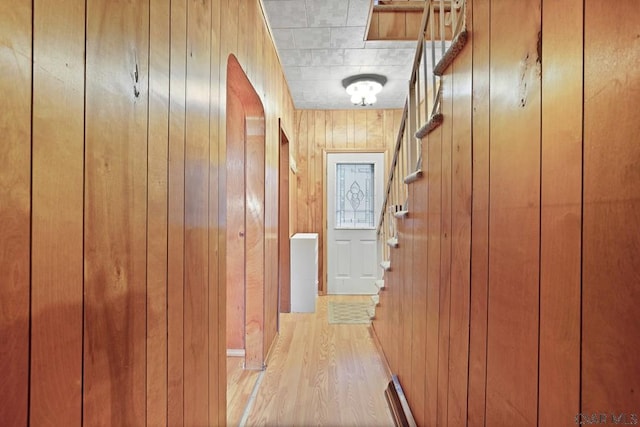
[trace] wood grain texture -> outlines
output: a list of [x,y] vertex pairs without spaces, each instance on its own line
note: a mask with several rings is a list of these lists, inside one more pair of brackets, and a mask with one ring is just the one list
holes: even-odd
[[440,284],[440,294],[439,306],[440,317],[438,343],[438,350],[437,421],[438,425],[447,426],[448,420],[449,357],[450,324],[451,308],[451,265],[452,199],[452,168],[453,98],[453,77],[449,74],[445,74],[441,79],[442,94],[443,94],[441,109],[445,117],[440,127],[442,131],[441,162],[441,199]]
[[[246,282],[245,341],[245,368],[250,369],[263,369],[266,356],[264,337],[265,315],[264,307],[265,303],[265,165],[265,140],[264,115],[258,115],[252,110],[246,120],[246,201],[246,230],[245,243],[246,255],[245,278]],[[277,316],[277,307],[275,307],[275,313],[270,313]],[[253,102],[259,102],[256,95]],[[254,104],[253,109],[258,107]]]
[[227,376],[228,380],[227,389],[228,408],[227,412],[226,425],[233,426],[239,426],[252,392],[261,372],[253,370],[247,370],[243,368],[244,362],[244,358],[240,357],[227,357]]
[[[426,351],[426,333],[427,317],[425,307],[427,307],[427,276],[429,259],[427,258],[428,244],[428,206],[429,188],[427,179],[421,179],[409,187],[411,214],[413,222],[412,254],[414,259],[412,267],[414,292],[412,296],[413,312],[413,337],[411,359],[413,380],[413,391],[407,397],[412,409],[413,415],[418,425],[426,425],[424,407],[426,387],[425,383],[426,371],[425,357]],[[429,161],[426,155],[423,159],[424,165]]]
[[0,338],[3,348],[0,358],[0,397],[3,403],[0,407],[0,419],[8,425],[26,425],[28,417],[29,369],[30,268],[31,166],[31,116],[32,46],[32,4],[25,2],[19,3],[3,0],[0,4],[0,103],[3,112],[0,116],[0,131],[4,138],[0,148],[0,222],[2,226],[0,233],[0,299],[3,303],[0,309]]
[[[33,113],[33,186],[32,249],[32,285],[31,382],[30,422],[36,425],[81,425],[82,382],[83,238],[84,120],[84,70],[85,14],[84,5],[76,1],[66,1],[55,4],[39,1],[34,3],[34,25],[37,36],[34,40]],[[60,108],[60,100],[64,100],[65,108]]]
[[227,349],[245,349],[245,343],[245,249],[245,238],[246,234],[245,215],[245,116],[240,99],[233,90],[227,90],[227,151],[226,173],[228,178],[226,191],[227,197],[226,204],[228,218],[227,222],[226,251],[226,276],[227,300],[226,319]]
[[533,425],[537,424],[537,398],[539,286],[540,142],[540,59],[538,55],[538,37],[541,30],[540,1],[491,4],[490,146],[489,289],[487,348],[486,423],[500,425],[506,424]]
[[[471,250],[472,192],[472,67],[473,39],[459,55],[451,66],[452,74],[452,116],[455,121],[452,131],[451,204],[451,283],[450,298],[451,304],[448,379],[448,424],[452,426],[465,425],[467,420],[467,408],[469,361],[469,346]],[[467,3],[467,22],[468,30],[472,31],[472,4]]]
[[426,314],[427,318],[426,333],[426,347],[425,362],[426,366],[425,391],[425,421],[427,425],[437,425],[438,379],[439,337],[441,314],[440,306],[441,282],[442,200],[442,128],[437,128],[427,137],[428,153],[428,176],[429,194],[427,219],[428,223],[428,244],[427,255],[428,259],[427,284],[427,299]]
[[185,425],[206,425],[209,421],[209,378],[202,374],[208,370],[208,344],[209,248],[208,236],[209,216],[209,97],[211,38],[211,18],[210,3],[196,0],[189,0],[187,4],[186,118],[185,131],[185,176],[184,295],[184,421]]
[[107,0],[87,4],[87,24],[85,140],[85,198],[84,247],[85,255],[84,360],[84,387],[83,424],[145,425],[146,385],[146,225],[147,203],[147,134],[149,2],[135,1],[114,9]]
[[170,89],[169,96],[169,151],[168,174],[168,218],[167,313],[167,344],[168,348],[167,397],[168,402],[167,413],[167,425],[184,425],[184,333],[184,239],[185,217],[185,160],[186,50],[186,35],[187,21],[186,0],[171,1]]
[[147,367],[146,414],[148,426],[160,426],[167,425],[167,372],[168,368],[167,317],[168,209],[169,88],[170,78],[170,3],[150,2],[149,78],[148,169],[148,207],[147,228]]
[[289,209],[290,203],[289,191],[290,185],[289,151],[291,144],[281,128],[280,130],[279,182],[279,220],[278,224],[279,234],[279,253],[278,257],[279,273],[279,311],[282,313],[290,312],[291,308],[290,264],[290,243],[289,245],[290,231]]
[[[83,424],[148,425],[222,424],[226,423],[225,290],[226,198],[225,152],[226,66],[228,55],[242,47],[242,60],[263,99],[270,96],[265,128],[272,130],[280,117],[283,129],[294,129],[293,104],[258,2],[196,1],[151,2],[140,0],[125,3],[62,1],[54,7],[39,0],[28,4],[0,3],[0,91],[4,108],[0,124],[4,137],[0,150],[0,216],[4,228],[0,235],[0,269],[8,283],[0,287],[3,302],[0,326],[4,346],[0,361],[4,403],[0,409],[0,419],[6,425],[78,425]],[[267,227],[266,257],[277,256],[277,208],[278,134],[272,133],[262,138],[266,161]],[[277,333],[277,267],[266,267],[267,337],[262,349],[270,347]],[[242,18],[244,31],[240,34],[237,24]]]
[[640,313],[636,307],[640,294],[640,166],[640,148],[636,142],[640,129],[636,114],[640,92],[640,62],[637,49],[640,31],[640,12],[637,3],[629,1],[621,2],[614,8],[588,0],[585,4],[584,75],[584,151],[582,301],[582,412],[589,413],[605,411],[632,412],[639,406],[640,374],[640,349],[637,338],[640,327]]
[[[323,187],[324,171],[322,166],[323,150],[347,151],[354,150],[390,151],[394,145],[399,123],[395,121],[396,114],[401,116],[401,110],[367,110],[363,111],[345,110],[326,111],[306,110],[298,110],[295,114],[294,158],[298,167],[291,195],[292,207],[291,225],[293,234],[300,232],[319,233],[319,241],[323,243],[325,215],[323,211],[323,196],[326,192]],[[319,266],[319,290],[321,294],[326,291],[326,266],[322,261]],[[391,156],[386,155],[385,171],[387,171]],[[324,251],[324,247],[320,247],[319,251]],[[387,137],[393,135],[392,139]]]
[[226,326],[225,309],[225,288],[220,266],[223,262],[219,255],[220,251],[220,214],[219,193],[225,194],[224,187],[219,184],[221,171],[218,148],[224,140],[221,136],[221,127],[220,119],[222,108],[221,94],[220,68],[219,64],[221,56],[221,0],[211,0],[211,7],[210,107],[209,116],[209,207],[208,230],[209,247],[208,310],[208,339],[209,343],[208,354],[209,401],[208,406],[210,424],[223,424],[226,419],[226,385],[227,381],[225,345],[226,337],[225,330]]
[[580,331],[582,168],[582,125],[583,1],[565,1],[561,2],[545,2],[543,9],[544,30],[542,41],[543,48],[542,71],[542,165],[540,298],[539,425],[555,425],[561,420],[571,420],[580,410]]
[[327,323],[327,301],[365,301],[369,297],[321,296],[318,300],[316,313],[290,313],[282,315],[281,332],[266,370],[252,409],[247,420],[247,425],[391,425],[392,421],[382,391],[387,381],[381,359],[370,334],[368,325],[351,325],[331,324]]
[[485,426],[486,390],[486,361],[487,339],[488,287],[489,229],[489,179],[490,157],[490,110],[489,106],[490,88],[489,74],[490,66],[490,4],[488,0],[473,0],[472,75],[473,100],[472,129],[473,144],[472,149],[473,168],[472,177],[472,216],[471,277],[469,359],[468,426]]

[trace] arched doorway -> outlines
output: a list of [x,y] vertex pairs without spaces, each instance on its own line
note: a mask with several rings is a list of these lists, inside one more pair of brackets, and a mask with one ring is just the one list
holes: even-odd
[[227,327],[227,354],[245,355],[244,369],[264,369],[264,304],[265,180],[265,121],[263,105],[236,58],[230,54],[227,65],[226,138],[226,199],[227,237],[226,241]]

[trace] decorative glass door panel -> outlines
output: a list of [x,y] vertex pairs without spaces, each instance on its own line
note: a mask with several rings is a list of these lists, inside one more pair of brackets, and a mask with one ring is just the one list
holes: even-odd
[[375,163],[338,163],[336,166],[336,187],[335,192],[336,196],[335,207],[336,205],[335,224],[335,229],[371,229],[375,228],[375,205],[374,201],[375,193],[374,189],[375,175]]

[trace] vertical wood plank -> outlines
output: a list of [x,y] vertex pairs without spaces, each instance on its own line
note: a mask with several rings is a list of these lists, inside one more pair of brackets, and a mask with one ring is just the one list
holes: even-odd
[[343,147],[347,147],[347,116],[344,111],[332,111],[331,113],[332,123],[333,148]]
[[309,139],[309,129],[310,113],[306,110],[296,112],[298,122],[296,127],[299,131],[297,145],[298,147],[296,160],[298,173],[296,175],[296,188],[297,214],[298,218],[297,223],[296,232],[311,232],[310,224],[308,222],[308,212],[309,208],[308,203],[308,177],[309,171],[308,167]]
[[[470,292],[471,250],[472,186],[472,59],[474,41],[473,37],[451,66],[453,81],[453,101],[452,116],[454,120],[452,140],[452,196],[451,243],[452,247],[451,272],[451,302],[448,403],[448,424],[454,426],[465,425],[467,420],[467,407],[469,364]],[[472,3],[467,2],[467,30],[473,31]]]
[[180,425],[184,424],[184,292],[184,237],[185,215],[184,203],[185,173],[185,108],[186,86],[186,0],[173,0],[171,5],[170,89],[169,116],[168,223],[167,312],[168,332],[167,338],[168,356],[167,425]]
[[[323,181],[323,151],[326,147],[326,135],[325,112],[321,110],[316,110],[313,115],[315,140],[313,145],[310,146],[310,163],[312,164],[311,181],[309,185],[312,216],[311,223],[313,229],[318,230],[318,253],[323,255],[324,251],[323,243],[324,239],[324,230],[323,193],[322,185]],[[322,282],[324,267],[324,257],[318,256],[318,276],[319,280],[318,287],[320,291],[323,286]]]
[[32,48],[32,2],[16,3],[12,1],[2,0],[0,4],[0,62],[0,130],[3,140],[0,146],[0,224],[0,274],[2,278],[0,289],[0,300],[3,301],[0,318],[0,338],[3,348],[0,358],[0,418],[6,425],[26,425],[28,416],[29,370],[30,237],[31,151],[31,120]]
[[[584,170],[582,292],[582,412],[591,414],[595,412],[636,413],[639,406],[640,374],[640,346],[637,339],[640,328],[640,312],[637,307],[640,290],[640,163],[640,146],[636,143],[640,127],[637,119],[638,101],[640,94],[640,62],[638,54],[638,45],[640,30],[640,9],[635,1],[622,1],[613,6],[587,0],[585,4],[584,77]],[[632,421],[627,414],[625,422]]]
[[493,425],[515,424],[524,426],[537,424],[537,396],[539,295],[540,181],[540,62],[538,47],[538,39],[541,28],[540,1],[516,2],[494,2],[491,6],[491,34],[490,163],[489,291],[487,351],[486,423]]
[[[418,425],[426,425],[425,414],[425,386],[426,370],[425,361],[427,328],[426,330],[427,319],[426,315],[427,299],[427,288],[428,260],[426,256],[428,248],[427,238],[428,234],[428,202],[429,192],[428,179],[425,177],[410,186],[409,191],[412,196],[411,213],[413,220],[413,227],[412,252],[414,259],[412,267],[413,283],[413,338],[411,358],[413,380],[413,395],[408,397],[414,417]],[[428,156],[424,152],[423,161],[424,166],[428,164]]]
[[569,422],[580,410],[580,316],[581,271],[582,122],[583,2],[567,0],[562,2],[545,2],[543,9],[542,136],[541,252],[540,297],[539,425],[552,425],[562,422]]
[[397,310],[398,318],[398,328],[394,331],[396,335],[399,357],[397,368],[397,373],[402,386],[404,390],[411,390],[413,382],[412,373],[412,364],[405,361],[406,355],[411,354],[412,336],[412,312],[411,297],[412,287],[411,266],[412,262],[411,255],[411,227],[412,223],[410,217],[397,220],[397,238],[400,243],[397,249],[392,249],[394,257],[392,264],[398,275],[402,279],[397,281],[397,288],[398,306]]
[[221,167],[219,159],[219,145],[225,145],[225,139],[221,138],[220,122],[221,108],[220,91],[221,93],[220,66],[224,61],[221,55],[221,0],[212,0],[211,5],[211,47],[210,70],[209,155],[209,209],[208,228],[209,250],[209,265],[208,326],[209,356],[208,362],[209,380],[209,424],[223,425],[226,421],[226,386],[227,382],[226,371],[226,315],[223,303],[226,297],[226,284],[219,265],[225,261],[220,257],[219,233],[222,226],[219,218],[220,212],[219,199],[220,193],[225,193],[224,188],[219,187]]
[[359,149],[363,149],[367,148],[367,110],[349,110],[353,113],[354,123],[354,148]]
[[85,221],[84,396],[83,423],[89,425],[108,423],[114,425],[144,425],[146,413],[146,293],[147,138],[149,1],[139,0],[114,8],[108,1],[100,0],[87,4],[86,79]]
[[428,212],[428,246],[427,255],[428,259],[427,284],[427,301],[426,312],[427,320],[425,361],[426,365],[425,398],[425,418],[427,425],[437,425],[437,405],[439,338],[440,322],[440,292],[441,254],[442,192],[441,188],[442,176],[442,128],[440,127],[429,134],[427,142],[428,148],[428,183],[429,187]]
[[185,222],[184,323],[184,425],[204,425],[209,422],[208,403],[208,378],[204,373],[208,368],[208,294],[209,290],[208,273],[209,247],[208,243],[209,189],[209,116],[211,32],[211,16],[210,3],[197,0],[189,0],[187,4],[187,43],[185,153]]
[[378,37],[387,40],[401,40],[405,38],[406,28],[405,17],[406,13],[398,12],[381,12],[377,13],[378,19]]
[[472,199],[471,262],[471,288],[469,334],[469,371],[468,412],[467,421],[470,426],[485,426],[486,388],[486,361],[488,293],[489,223],[489,176],[490,118],[489,114],[490,84],[489,72],[490,68],[490,0],[473,0],[472,85],[473,95],[472,136],[473,140],[472,149],[473,166],[472,177]]
[[383,136],[383,110],[366,110],[366,147],[372,149],[378,149],[384,147]]
[[347,133],[347,148],[356,148],[355,137],[356,139],[355,132],[355,114],[354,110],[347,110],[343,113],[346,115]]
[[148,212],[147,225],[148,229],[147,242],[147,392],[146,413],[148,426],[158,426],[167,425],[167,351],[167,271],[168,255],[167,250],[168,218],[168,157],[170,50],[170,3],[150,2],[149,79],[149,114],[148,133],[149,137],[148,160]]
[[333,111],[325,111],[325,147],[328,149],[334,149],[333,135],[333,131],[334,125],[333,121],[334,113]]
[[[34,41],[33,108],[33,155],[32,286],[32,322],[30,422],[36,425],[57,425],[80,426],[82,421],[82,382],[83,238],[84,92],[85,2],[64,1],[53,4],[38,0],[34,4],[34,26],[36,37]],[[62,99],[65,108],[59,108]],[[9,421],[0,414],[0,420]]]
[[452,203],[452,142],[453,122],[452,75],[448,73],[441,78],[442,96],[441,108],[445,117],[441,127],[442,132],[441,161],[441,204],[440,253],[440,287],[439,310],[440,316],[438,342],[438,387],[437,424],[445,427],[448,422],[449,354],[451,298],[451,239],[452,217],[451,207]]

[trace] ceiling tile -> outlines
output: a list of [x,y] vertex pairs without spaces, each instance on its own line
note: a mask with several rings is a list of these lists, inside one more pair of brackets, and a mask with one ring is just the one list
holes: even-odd
[[377,50],[373,49],[345,49],[344,60],[344,65],[355,65],[359,66],[366,65],[376,65]]
[[346,26],[366,26],[370,4],[371,0],[348,0],[349,4],[347,22]]
[[339,27],[335,28],[331,28],[331,48],[363,48],[365,43],[364,38],[365,27]]
[[312,63],[310,65],[316,66],[339,65],[343,65],[344,59],[344,49],[317,49],[312,51],[313,53]]
[[278,49],[291,49],[295,48],[294,37],[291,29],[273,29],[273,35]]
[[270,25],[272,29],[279,28],[292,28],[307,27],[307,15],[304,1],[296,0],[266,0],[264,1]]
[[[380,65],[399,65],[407,63],[407,58],[411,58],[410,59],[411,64],[415,55],[415,49],[374,49],[377,53],[376,60],[375,64]],[[361,64],[364,65],[372,65],[370,64]]]
[[291,30],[294,38],[296,47],[303,49],[328,48],[331,46],[331,28],[304,28],[302,29],[295,29]]
[[365,41],[365,48],[370,49],[370,48],[377,49],[410,49],[415,52],[417,41],[403,41],[381,40],[373,40],[371,41]]
[[348,1],[342,0],[306,0],[306,5],[308,12],[308,23],[310,27],[340,27],[346,25],[348,10]]
[[405,81],[409,80],[412,68],[412,64],[407,63],[406,65],[392,66],[375,65],[371,66],[365,66],[359,67],[359,73],[372,74],[380,74],[388,78],[389,80],[394,79],[399,79]]
[[331,68],[333,67],[327,66],[323,66],[319,67],[300,67],[300,80],[323,80],[327,79],[327,77],[331,75]]
[[332,66],[331,69],[331,73],[330,78],[337,81],[341,81],[343,79],[360,73],[360,66]]
[[299,80],[303,79],[302,78],[302,74],[301,69],[303,67],[293,66],[285,66],[284,68],[285,76],[288,81]]
[[312,57],[311,50],[291,49],[286,51],[286,55],[282,55],[281,59],[284,66],[307,66],[311,65],[312,61]]
[[[370,0],[263,0],[276,45],[295,107],[299,109],[338,109],[402,108],[405,104],[409,78],[415,50],[415,41],[363,41]],[[383,74],[388,80],[375,105],[370,107],[353,106],[342,85],[342,79],[361,73]]]

